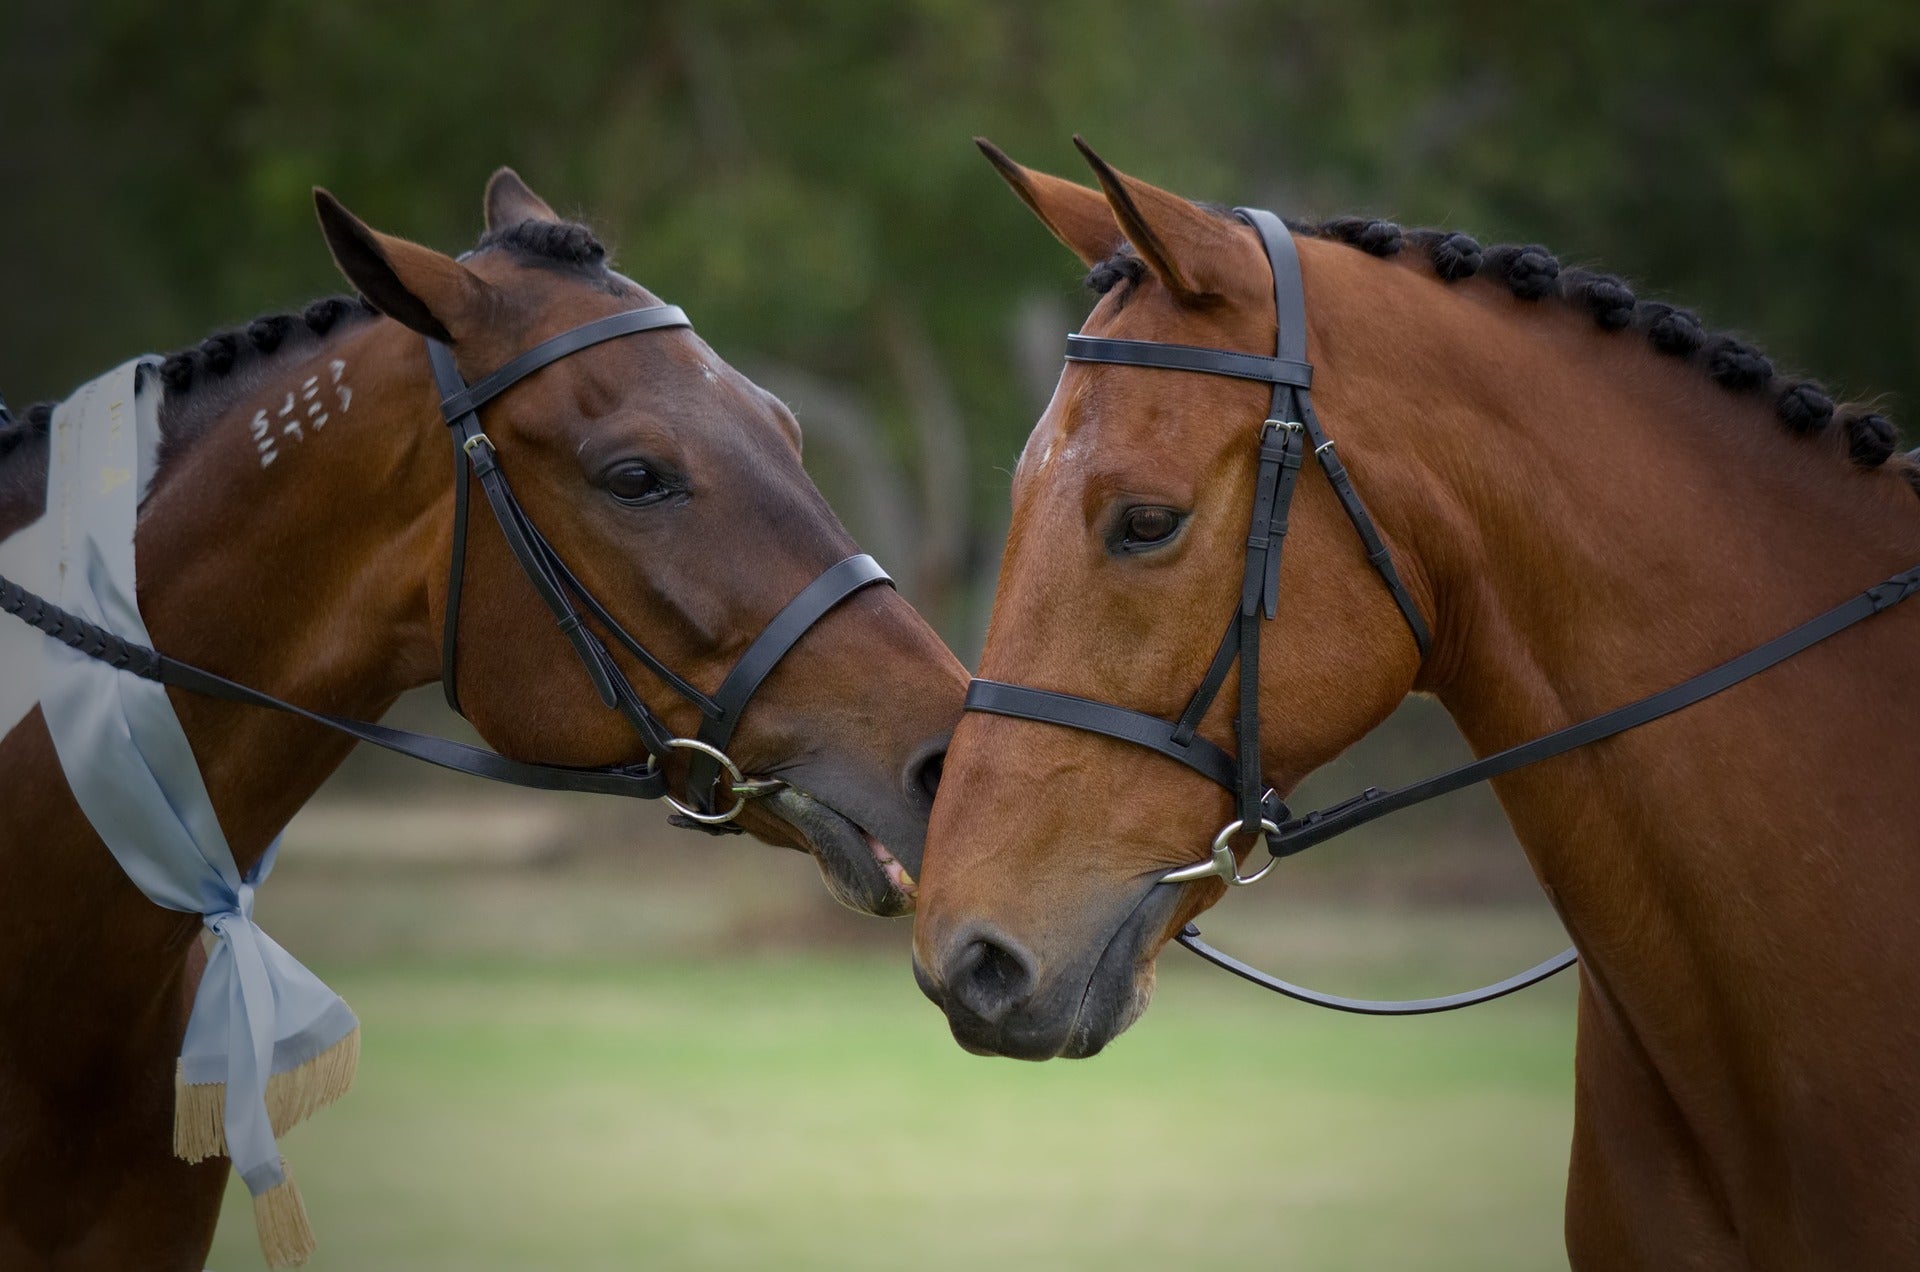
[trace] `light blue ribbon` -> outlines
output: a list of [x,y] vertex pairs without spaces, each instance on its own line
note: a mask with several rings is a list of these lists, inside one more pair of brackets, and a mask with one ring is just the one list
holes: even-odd
[[[67,781],[88,820],[130,879],[155,905],[201,915],[213,937],[207,966],[194,1003],[180,1060],[185,1083],[225,1083],[224,1128],[232,1164],[255,1196],[283,1182],[284,1174],[265,1103],[268,1079],[324,1053],[358,1025],[343,1001],[253,923],[254,893],[277,857],[277,840],[243,879],[220,826],[195,758],[162,685],[118,670],[48,638],[40,662],[40,703]],[[82,388],[55,410],[44,537],[53,554],[49,600],[127,639],[152,645],[136,601],[133,537],[138,505],[150,483],[158,440],[158,363],[138,358]]]

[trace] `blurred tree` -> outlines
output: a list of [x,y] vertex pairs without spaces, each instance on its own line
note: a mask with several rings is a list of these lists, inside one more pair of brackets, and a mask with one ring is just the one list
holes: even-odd
[[1062,0],[1042,5],[949,0],[571,2],[565,5],[135,3],[48,6],[12,0],[0,12],[0,384],[15,403],[58,394],[120,356],[192,343],[210,328],[338,288],[311,218],[307,186],[324,183],[379,226],[449,248],[472,241],[485,174],[510,162],[560,207],[585,212],[617,246],[625,270],[690,310],[713,343],[820,421],[822,483],[965,646],[998,542],[1008,467],[1039,405],[1027,366],[1052,359],[1047,315],[1075,313],[1075,265],[1007,196],[967,143],[983,132],[1026,162],[1077,175],[1069,134],[1082,131],[1123,167],[1197,197],[1266,204],[1303,217],[1363,210],[1549,244],[1570,259],[1601,263],[1763,339],[1782,363],[1821,373],[1841,390],[1914,400],[1920,242],[1901,232],[1920,185],[1920,12],[1903,0],[1803,0],[1543,6],[1500,0],[1441,6],[1370,0]]

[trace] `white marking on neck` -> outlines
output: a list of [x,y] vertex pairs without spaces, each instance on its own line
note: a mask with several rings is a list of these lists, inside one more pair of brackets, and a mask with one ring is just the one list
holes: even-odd
[[[268,408],[260,408],[251,420],[250,430],[263,470],[277,461],[281,439],[305,443],[309,427],[316,435],[331,419],[331,410],[322,397],[323,389],[320,374],[304,378],[297,391],[288,391],[271,419]],[[346,380],[348,365],[344,359],[334,358],[327,365],[327,379],[334,398],[334,408],[344,415],[349,409],[352,399],[352,387]]]

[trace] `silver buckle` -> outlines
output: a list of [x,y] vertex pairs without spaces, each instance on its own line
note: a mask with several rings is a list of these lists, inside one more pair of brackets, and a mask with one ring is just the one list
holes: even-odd
[[1304,432],[1304,424],[1298,421],[1288,421],[1271,418],[1264,420],[1263,428],[1275,427],[1292,432]]
[[1241,875],[1229,841],[1234,834],[1245,829],[1245,823],[1237,820],[1229,822],[1214,838],[1209,859],[1184,867],[1177,868],[1163,875],[1158,882],[1165,884],[1180,884],[1217,876],[1230,886],[1246,886],[1263,879],[1278,861],[1272,854],[1270,837],[1279,834],[1280,828],[1275,822],[1262,818],[1257,833],[1260,845],[1269,852],[1269,861],[1252,875]]

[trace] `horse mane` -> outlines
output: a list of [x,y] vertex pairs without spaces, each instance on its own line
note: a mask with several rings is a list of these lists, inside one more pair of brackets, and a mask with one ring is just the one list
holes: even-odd
[[[1409,247],[1423,253],[1440,281],[1450,284],[1480,276],[1525,301],[1554,301],[1584,311],[1602,331],[1637,330],[1658,353],[1686,361],[1728,392],[1771,400],[1777,421],[1797,436],[1812,436],[1835,424],[1844,430],[1849,458],[1862,468],[1880,467],[1895,455],[1898,434],[1892,421],[1870,404],[1838,404],[1818,381],[1782,376],[1762,350],[1732,333],[1708,331],[1695,312],[1662,301],[1640,300],[1620,277],[1581,268],[1564,268],[1551,251],[1538,245],[1500,245],[1484,248],[1468,234],[1440,229],[1405,230],[1389,221],[1347,215],[1317,224],[1287,222],[1295,234],[1339,242],[1378,257],[1393,257]],[[1100,295],[1139,281],[1146,273],[1146,264],[1124,243],[1118,252],[1094,265],[1083,282]],[[1920,494],[1920,464],[1903,463],[1906,478]],[[1217,215],[1232,216],[1227,210],[1202,204]]]
[[[156,479],[201,437],[234,395],[251,387],[255,375],[287,352],[307,349],[378,314],[363,297],[333,296],[314,301],[297,312],[262,315],[237,328],[215,332],[195,346],[164,356],[159,373],[166,392],[160,413],[161,441],[155,469]],[[37,402],[10,418],[0,415],[0,539],[38,517],[44,505],[50,423],[57,402]],[[607,250],[587,226],[574,222],[530,221],[484,234],[472,251],[508,251],[520,264],[569,272],[602,289],[623,293],[630,285],[607,269]]]

